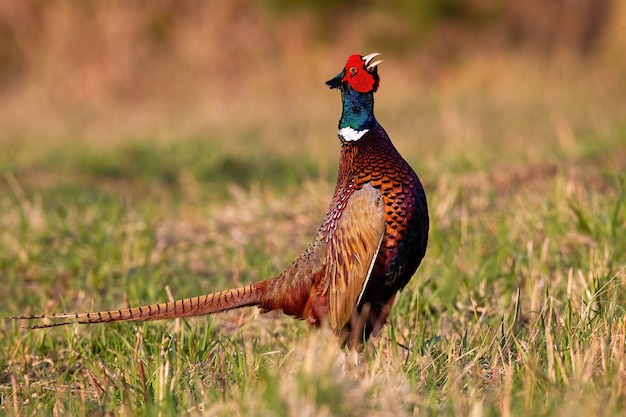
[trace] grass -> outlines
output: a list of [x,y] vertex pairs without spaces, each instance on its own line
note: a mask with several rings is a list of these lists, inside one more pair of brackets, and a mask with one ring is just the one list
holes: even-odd
[[[626,127],[621,76],[606,79],[607,71],[581,68],[566,74],[493,60],[468,66],[450,85],[419,86],[422,96],[406,88],[407,75],[390,67],[377,101],[378,117],[427,186],[432,224],[428,253],[420,269],[398,300],[383,335],[370,343],[357,363],[340,352],[332,335],[292,319],[245,309],[211,317],[155,323],[76,326],[28,332],[11,320],[0,321],[0,411],[7,415],[274,415],[278,416],[425,415],[473,416],[620,415],[626,406],[626,233]],[[305,112],[295,111],[309,104],[299,99],[245,103],[262,111],[236,111],[211,129],[154,140],[149,134],[118,136],[112,141],[69,135],[52,139],[2,138],[0,197],[0,315],[108,308],[192,296],[271,277],[305,248],[320,222],[332,193],[338,145],[332,133],[338,110],[336,95],[319,96],[320,105]]]

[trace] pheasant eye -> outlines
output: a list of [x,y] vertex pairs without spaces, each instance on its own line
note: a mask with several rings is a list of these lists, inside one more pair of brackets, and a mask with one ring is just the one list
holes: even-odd
[[353,66],[349,68],[349,72],[352,74],[356,74],[357,70],[357,68]]

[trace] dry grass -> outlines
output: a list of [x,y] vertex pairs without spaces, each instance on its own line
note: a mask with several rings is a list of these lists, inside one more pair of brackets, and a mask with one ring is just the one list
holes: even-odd
[[[626,322],[624,288],[626,281],[626,123],[624,38],[618,22],[599,53],[586,61],[566,56],[539,60],[527,53],[479,51],[473,48],[454,65],[428,66],[415,51],[385,55],[377,104],[377,117],[427,185],[432,223],[429,251],[422,267],[397,302],[387,329],[359,358],[344,357],[326,330],[312,330],[304,323],[247,309],[210,318],[151,324],[80,327],[26,333],[11,321],[0,321],[0,409],[6,415],[381,415],[528,415],[621,415],[626,403]],[[165,300],[168,289],[176,297],[190,296],[273,276],[305,247],[322,218],[332,192],[338,147],[334,129],[339,110],[338,97],[322,83],[338,71],[347,53],[371,48],[349,32],[343,45],[321,46],[306,37],[306,17],[279,25],[274,34],[259,37],[258,49],[237,39],[219,49],[225,27],[200,24],[209,17],[198,16],[197,36],[178,34],[171,46],[189,59],[154,69],[148,91],[109,91],[107,85],[131,70],[123,66],[59,62],[56,49],[25,84],[0,100],[0,170],[4,176],[0,184],[0,315],[56,310],[103,308]],[[110,57],[135,66],[132,47],[116,41],[132,24],[100,35]],[[182,69],[180,62],[198,62],[206,49],[213,63],[235,49],[241,53],[219,67]],[[56,35],[85,29],[51,19]],[[276,33],[298,30],[276,53],[267,52],[281,39]],[[55,82],[64,71],[79,77]],[[615,8],[616,17],[624,16],[624,6]],[[244,12],[240,25],[253,18]]]

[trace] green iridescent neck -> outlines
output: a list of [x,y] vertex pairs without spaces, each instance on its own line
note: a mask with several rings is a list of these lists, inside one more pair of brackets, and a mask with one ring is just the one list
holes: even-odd
[[341,88],[342,100],[342,115],[339,124],[339,129],[347,128],[351,128],[357,131],[379,127],[379,123],[375,119],[373,111],[374,103],[373,93],[360,93],[356,92],[350,88]]

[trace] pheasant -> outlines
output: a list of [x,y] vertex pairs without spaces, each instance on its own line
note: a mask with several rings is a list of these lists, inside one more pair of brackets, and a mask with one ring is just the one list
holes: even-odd
[[13,319],[38,319],[65,320],[34,325],[28,328],[44,328],[75,323],[86,324],[121,321],[141,321],[205,315],[247,306],[257,306],[263,311],[278,310],[318,326],[327,321],[340,339],[342,345],[357,349],[372,336],[376,336],[385,323],[397,293],[404,288],[420,264],[426,252],[429,224],[426,196],[417,175],[395,148],[385,131],[373,115],[374,95],[379,86],[378,66],[382,61],[371,61],[380,54],[374,53],[363,56],[357,54],[350,56],[343,70],[325,84],[341,91],[342,111],[338,134],[341,146],[337,184],[327,214],[308,248],[289,266],[274,278],[242,287],[170,302],[117,310],[77,313],[61,313],[19,316]]

